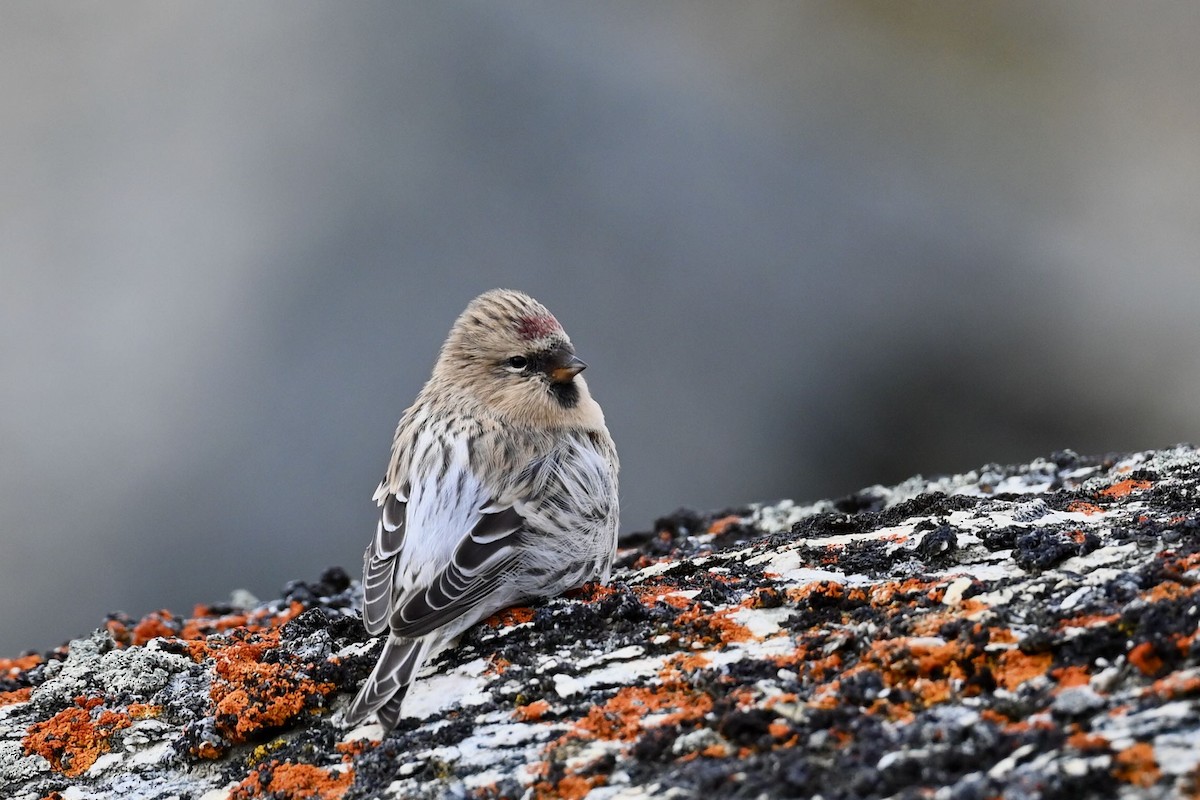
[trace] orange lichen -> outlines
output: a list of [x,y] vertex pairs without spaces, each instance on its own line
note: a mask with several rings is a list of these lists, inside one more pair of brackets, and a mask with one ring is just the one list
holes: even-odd
[[[843,679],[865,670],[873,670],[880,674],[887,687],[901,686],[911,692],[921,705],[927,707],[948,701],[955,693],[953,682],[961,682],[968,676],[963,665],[972,658],[958,642],[932,643],[913,638],[902,637],[873,643],[857,666],[844,673]],[[897,708],[888,704],[875,709],[890,716],[898,714],[906,718],[911,711],[906,708]],[[836,693],[822,699],[835,705],[841,702]]]
[[502,674],[511,666],[511,662],[498,654],[494,653],[487,657],[487,666],[484,673],[491,675],[498,675]]
[[[605,784],[604,775],[582,775],[572,771],[557,781],[550,779],[549,763],[554,759],[553,751],[573,741],[594,739],[624,742],[635,742],[649,727],[646,719],[648,715],[656,715],[652,725],[672,726],[701,720],[713,709],[714,701],[709,693],[691,686],[685,680],[703,664],[691,654],[681,653],[668,660],[662,672],[662,685],[654,687],[627,686],[619,690],[603,704],[592,706],[585,717],[577,722],[571,729],[549,745],[546,760],[532,768],[541,778],[533,786],[535,798],[584,797],[593,787]],[[748,690],[736,689],[728,695],[738,704],[747,699]],[[545,712],[539,708],[538,715]]]
[[1058,668],[1051,671],[1051,677],[1057,681],[1059,689],[1063,689],[1073,687],[1088,685],[1091,676],[1086,667],[1079,665],[1072,665]]
[[586,603],[596,602],[611,596],[617,593],[618,590],[609,585],[601,584],[597,582],[589,582],[577,588],[566,592],[564,596]]
[[899,637],[872,642],[863,657],[860,666],[880,669],[886,686],[909,685],[916,679],[927,679],[932,677],[961,678],[965,677],[960,665],[965,656],[969,657],[957,641],[934,643],[938,640],[924,640],[914,637]]
[[1165,551],[1158,556],[1170,561],[1168,568],[1178,573],[1187,572],[1191,570],[1200,568],[1200,552],[1193,553],[1179,558],[1173,551]]
[[693,603],[690,607],[678,616],[675,621],[676,625],[699,633],[698,641],[710,644],[726,645],[736,642],[748,641],[754,638],[749,628],[732,620],[731,615],[737,612],[738,608],[727,608],[715,611],[707,611],[701,603]]
[[1047,673],[1053,660],[1052,653],[1025,654],[1016,649],[1006,651],[1001,655],[996,671],[996,677],[999,683],[1006,689],[1011,691],[1027,681]]
[[133,627],[131,641],[134,646],[144,645],[154,638],[163,637],[175,637],[179,631],[179,627],[170,611],[164,609],[150,614],[145,617]]
[[43,661],[42,656],[35,654],[28,655],[15,658],[0,658],[0,678],[15,678],[23,672],[33,668]]
[[281,726],[299,714],[310,702],[313,697],[328,695],[337,688],[333,683],[316,681],[299,675],[304,666],[281,662],[267,663],[262,660],[265,654],[278,644],[279,630],[275,629],[261,634],[244,632],[242,638],[229,641],[214,639],[191,643],[189,649],[194,659],[213,658],[214,678],[209,692],[218,731],[233,743],[242,742],[261,729]]
[[1200,591],[1200,585],[1190,586],[1185,586],[1174,581],[1162,581],[1141,594],[1142,599],[1152,603],[1182,599]]
[[230,800],[252,800],[256,798],[277,798],[281,800],[340,800],[354,780],[354,770],[335,771],[305,764],[273,761],[253,771],[230,792]]
[[866,602],[867,594],[861,589],[854,589],[848,590],[844,584],[838,582],[825,580],[812,582],[801,586],[786,589],[784,593],[788,601],[797,605],[811,603],[814,599],[821,600],[840,600],[847,599],[857,602]]
[[1167,701],[1187,696],[1200,695],[1200,676],[1194,675],[1188,675],[1172,674],[1156,681],[1144,691],[1158,696]]
[[131,719],[145,719],[159,716],[162,712],[162,707],[157,705],[137,703],[131,703],[126,710]]
[[687,687],[648,687],[629,686],[621,689],[602,706],[593,706],[585,718],[576,723],[574,733],[579,737],[628,741],[636,738],[644,729],[644,718],[647,714],[668,711],[661,724],[670,725],[700,719],[712,709],[713,701],[709,694]]
[[1048,732],[1057,730],[1055,723],[1046,719],[1038,719],[1034,720],[1021,720],[1011,721],[1001,727],[1006,734],[1015,735],[1025,735],[1031,732],[1038,731],[1044,731]]
[[1066,742],[1067,746],[1083,751],[1107,750],[1110,744],[1108,739],[1098,734],[1087,733],[1082,731],[1076,731],[1067,738]]
[[1161,771],[1157,764],[1153,747],[1149,743],[1139,742],[1123,750],[1116,754],[1113,770],[1113,776],[1118,780],[1143,788],[1148,788],[1156,784],[1161,778]]
[[335,750],[343,755],[343,760],[347,760],[355,756],[361,755],[379,744],[379,740],[375,740],[364,738],[345,742],[340,742],[335,744]]
[[1135,646],[1128,655],[1128,660],[1145,675],[1150,676],[1157,674],[1163,669],[1164,663],[1156,651],[1153,643],[1147,641]]
[[[900,636],[872,642],[851,667],[843,669],[841,659],[836,653],[823,659],[813,657],[809,647],[802,644],[794,654],[774,657],[774,663],[797,670],[806,680],[816,683],[809,702],[813,707],[827,709],[841,706],[841,681],[866,671],[876,673],[886,687],[899,687],[911,694],[913,704],[876,700],[865,710],[898,721],[911,720],[914,709],[949,702],[959,697],[976,696],[984,690],[972,677],[990,673],[997,683],[1010,690],[1035,677],[1047,673],[1052,663],[1050,653],[1028,655],[1014,649],[997,654],[987,650],[985,644],[1013,638],[1010,630],[986,628],[976,622],[976,635],[970,639],[943,640],[933,636]],[[1066,680],[1078,680],[1073,671],[1064,674]]]
[[751,593],[741,605],[748,608],[755,609],[759,609],[778,606],[783,603],[785,596],[776,589],[772,587],[757,587]]
[[131,642],[131,634],[127,625],[122,621],[115,619],[111,619],[106,622],[104,627],[116,643],[120,646],[128,646]]
[[1011,721],[1008,717],[996,710],[991,708],[982,708],[979,712],[981,718],[986,721],[998,726],[1008,725]]
[[660,595],[645,595],[642,600],[644,605],[651,607],[660,602],[677,609],[685,609],[692,605],[691,600],[687,597],[679,594],[671,593]]
[[535,797],[541,800],[549,800],[553,797],[557,800],[581,800],[595,787],[605,785],[606,777],[602,775],[585,776],[570,774],[565,776],[556,784],[550,784],[546,782],[539,782],[535,787]]
[[740,708],[745,709],[757,704],[761,697],[758,691],[749,687],[743,686],[732,689],[725,694],[726,699],[733,701],[736,706]]
[[1182,797],[1192,800],[1200,800],[1200,764],[1192,769],[1185,775],[1181,776],[1178,786]]
[[884,607],[892,605],[898,600],[905,602],[923,596],[934,602],[941,603],[948,582],[924,580],[916,578],[910,578],[903,581],[887,581],[870,586],[867,597],[871,605],[878,607]]
[[683,679],[686,673],[690,673],[709,666],[709,659],[704,653],[677,653],[666,660],[659,672],[659,677],[664,684]]
[[823,549],[823,554],[820,559],[820,563],[825,564],[836,564],[844,550],[844,545],[838,544],[828,544]]
[[527,607],[511,607],[502,610],[488,617],[485,622],[490,628],[510,627],[531,622],[534,616],[534,609]]
[[193,610],[192,618],[185,620],[180,630],[180,638],[191,640],[201,639],[210,634],[222,632],[251,624],[250,616],[243,614],[214,615],[208,607],[203,605],[196,605]]
[[32,687],[25,687],[18,689],[4,692],[0,692],[0,707],[28,701],[32,692]]
[[1144,490],[1148,489],[1152,487],[1152,482],[1145,480],[1126,479],[1115,484],[1097,493],[1101,495],[1112,498],[1123,498],[1135,491]]
[[795,693],[787,692],[772,695],[765,698],[762,704],[765,708],[770,709],[781,703],[796,703],[799,699]]
[[989,638],[992,643],[999,644],[1014,644],[1018,641],[1015,635],[1009,628],[989,628]]
[[723,534],[731,527],[741,522],[742,518],[736,515],[729,515],[718,519],[712,522],[706,533],[719,536]]
[[768,724],[768,733],[773,737],[777,739],[787,737],[791,730],[787,723],[778,720]]
[[95,714],[91,712],[104,702],[101,698],[76,698],[77,705],[59,712],[49,719],[31,726],[22,742],[25,754],[39,754],[50,762],[51,768],[69,777],[76,777],[91,767],[100,755],[110,750],[112,733],[132,725],[128,715],[109,710],[101,710]]
[[968,599],[962,601],[950,610],[942,612],[934,612],[928,613],[912,621],[911,633],[916,636],[923,637],[937,637],[945,624],[970,618],[977,613],[986,610],[987,606],[981,602],[973,599]]
[[1177,636],[1173,637],[1176,645],[1181,654],[1185,657],[1189,656],[1192,648],[1200,634],[1200,628],[1189,635],[1183,636]]
[[261,631],[281,626],[305,611],[304,603],[292,601],[286,609],[277,612],[265,607],[251,613],[214,614],[208,606],[196,605],[191,618],[179,618],[166,609],[150,613],[135,623],[128,624],[120,619],[110,619],[104,626],[120,646],[143,645],[157,637],[175,638],[190,641],[199,641],[210,635],[243,628],[249,631]]
[[791,653],[769,657],[770,661],[777,667],[797,670],[809,679],[818,682],[823,682],[827,680],[833,675],[840,673],[844,665],[843,657],[836,652],[826,656],[819,655],[819,652],[815,652],[807,645],[802,644]]
[[1105,513],[1101,507],[1091,503],[1083,501],[1074,501],[1067,505],[1067,512],[1080,513],[1089,516]]
[[[562,768],[581,752],[577,739],[615,742],[608,747],[583,748],[582,753],[629,751],[635,742],[659,724],[695,726],[710,712],[717,696],[722,710],[735,704],[764,708],[762,687],[735,689],[741,678],[731,670],[710,669],[712,649],[758,637],[736,620],[740,610],[791,605],[812,613],[794,616],[771,640],[771,654],[759,656],[793,672],[802,697],[787,701],[819,708],[843,708],[847,702],[862,703],[867,713],[902,722],[931,706],[991,691],[993,685],[1012,692],[1043,675],[1042,685],[1054,691],[1089,685],[1091,665],[1057,663],[1077,657],[1069,648],[1030,654],[1014,646],[1024,637],[1010,629],[986,624],[1004,616],[979,616],[988,609],[976,599],[960,599],[953,609],[943,605],[947,589],[958,576],[890,581],[859,587],[828,580],[790,587],[758,587],[742,593],[743,600],[732,609],[695,599],[704,582],[693,573],[674,572],[634,581],[629,588],[580,591],[579,597],[597,599],[618,591],[656,609],[656,645],[668,641],[680,651],[666,659],[657,675],[659,686],[626,686],[593,708],[550,747],[534,793],[536,797],[583,796],[599,783],[586,766]],[[797,737],[787,721],[777,718],[751,747],[713,745],[686,755],[685,760],[747,756],[754,750],[796,745]],[[1122,779],[1143,787],[1159,779],[1151,747],[1131,748],[1113,762]],[[1173,652],[1168,647],[1190,648],[1192,638],[1176,637],[1165,644],[1137,646],[1128,660],[1148,675],[1156,673]],[[1028,721],[985,710],[1006,733],[1024,736],[1043,730],[1061,730],[1064,723],[1047,713]],[[1066,746],[1082,752],[1111,752],[1108,739],[1068,724]],[[1149,603],[1179,598],[1191,590],[1181,577],[1144,593]],[[1200,678],[1169,684],[1161,680],[1148,690],[1175,697],[1200,692]],[[1119,615],[1083,614],[1057,623],[1059,628],[1113,625]],[[862,700],[860,685],[849,680],[858,674],[873,681],[860,684],[901,688],[882,699]],[[549,703],[540,700],[516,708],[514,718],[535,722],[549,711]],[[1152,485],[1147,481],[1124,481],[1099,494],[1119,498]],[[1068,510],[1088,516],[1106,513],[1098,504],[1077,501]],[[1200,562],[1165,556],[1171,568],[1185,571],[1200,567]],[[739,521],[735,516],[714,521],[709,532],[723,533]],[[860,621],[869,620],[883,640],[871,642]],[[1075,543],[1085,543],[1091,535],[1077,529],[1066,534]],[[849,732],[831,730],[834,742],[851,741]],[[574,739],[576,746],[553,751]],[[839,546],[826,553],[846,553]],[[669,625],[658,621],[674,615]]]
[[191,749],[192,754],[199,758],[214,760],[218,758],[223,754],[223,750],[219,748],[214,744],[208,741],[204,741],[194,748]]
[[1065,619],[1058,623],[1057,629],[1061,630],[1067,628],[1086,628],[1114,622],[1120,618],[1120,614],[1085,614]]
[[542,699],[524,705],[520,705],[515,709],[513,717],[521,721],[530,722],[540,720],[550,709],[550,704],[546,700]]
[[638,571],[670,559],[670,556],[665,556],[655,557],[643,554],[631,565],[631,570]]

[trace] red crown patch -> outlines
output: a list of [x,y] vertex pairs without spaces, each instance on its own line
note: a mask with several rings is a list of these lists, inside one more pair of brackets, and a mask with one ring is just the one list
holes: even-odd
[[553,315],[539,315],[519,318],[516,330],[523,341],[532,341],[544,338],[556,333],[562,332],[562,327]]

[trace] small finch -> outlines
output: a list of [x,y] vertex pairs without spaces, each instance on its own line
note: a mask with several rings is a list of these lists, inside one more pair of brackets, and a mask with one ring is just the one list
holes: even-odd
[[502,608],[525,601],[555,596],[590,580],[607,581],[615,552],[618,520],[617,455],[601,410],[579,374],[585,367],[556,318],[535,299],[515,291],[493,290],[474,299],[453,325],[428,382],[398,424],[386,473],[374,496],[382,513],[364,557],[363,620],[368,633],[388,635],[379,661],[345,714],[352,726],[373,713],[387,731],[399,721],[402,701],[421,664],[469,627]]

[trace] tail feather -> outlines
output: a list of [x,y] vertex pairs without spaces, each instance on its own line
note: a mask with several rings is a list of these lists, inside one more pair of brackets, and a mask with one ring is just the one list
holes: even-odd
[[429,642],[425,639],[402,639],[389,637],[374,669],[347,710],[345,718],[348,725],[357,725],[372,713],[376,713],[380,723],[387,730],[392,729],[400,717],[400,706],[417,671],[426,656]]
[[401,716],[400,712],[402,703],[410,687],[406,685],[401,688],[375,712],[380,725],[387,731],[393,730]]

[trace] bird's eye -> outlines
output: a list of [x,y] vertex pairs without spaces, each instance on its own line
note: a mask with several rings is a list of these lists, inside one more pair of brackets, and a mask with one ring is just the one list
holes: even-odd
[[528,358],[519,355],[508,358],[505,365],[510,369],[517,371],[524,370],[528,365]]

